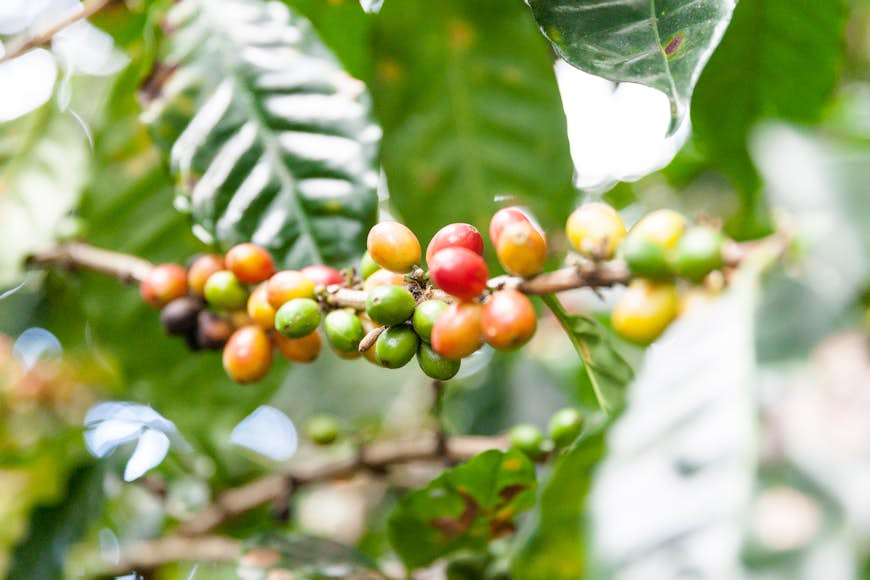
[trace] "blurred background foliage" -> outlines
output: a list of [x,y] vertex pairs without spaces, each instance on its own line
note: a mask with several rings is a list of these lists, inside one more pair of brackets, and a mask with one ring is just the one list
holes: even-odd
[[[627,221],[650,208],[669,207],[723,221],[732,236],[753,239],[779,224],[796,236],[787,260],[748,281],[742,300],[727,305],[734,329],[694,319],[655,349],[655,358],[620,342],[619,350],[642,374],[629,393],[629,408],[607,439],[595,430],[539,476],[540,499],[508,549],[494,543],[484,557],[488,575],[511,568],[517,578],[677,578],[869,578],[870,517],[865,490],[870,474],[867,321],[870,243],[870,2],[741,0],[719,48],[699,78],[691,108],[691,135],[661,171],[583,191],[571,179],[584,160],[572,157],[550,46],[521,0],[386,1],[379,14],[365,14],[354,0],[286,0],[286,6],[307,18],[347,71],[367,84],[374,117],[382,126],[380,211],[400,218],[425,240],[447,221],[468,221],[485,230],[489,215],[506,203],[528,204],[551,236],[556,255],[564,246],[562,223],[578,200],[601,197],[622,209]],[[426,380],[415,368],[389,372],[327,354],[309,368],[278,364],[264,383],[242,388],[226,378],[215,353],[193,353],[163,334],[156,316],[132,289],[97,273],[20,271],[20,259],[64,235],[159,262],[181,261],[208,248],[192,234],[189,216],[174,210],[175,182],[141,119],[137,94],[164,42],[160,21],[168,2],[112,2],[92,19],[131,60],[113,77],[73,77],[70,106],[63,112],[57,99],[0,129],[0,279],[9,292],[0,299],[0,498],[0,566],[16,578],[84,577],[97,567],[109,544],[157,536],[222,490],[278,467],[228,444],[229,431],[258,406],[267,403],[284,411],[298,425],[320,411],[334,413],[364,438],[408,437],[430,426]],[[486,354],[449,385],[444,420],[450,433],[495,434],[520,421],[542,425],[553,410],[567,403],[595,412],[588,376],[555,320],[544,316],[535,340],[519,354]],[[385,523],[398,494],[371,482],[342,482],[313,489],[296,499],[289,520],[276,520],[265,507],[233,523],[226,531],[244,539],[256,531],[301,532],[334,538],[376,560],[393,561]],[[95,463],[81,444],[81,422],[88,405],[102,399],[146,402],[172,421],[197,452],[191,457],[170,457],[161,467],[165,498],[143,486],[120,484],[118,458]],[[12,352],[15,339],[31,328],[49,329],[62,348],[25,369]],[[583,289],[564,296],[569,310],[594,314],[603,308],[595,295]],[[234,577],[234,570],[202,565],[195,577]],[[163,569],[160,578],[190,578],[190,565]],[[680,478],[667,479],[663,466],[680,464]],[[727,370],[740,375],[713,390]],[[589,477],[604,460],[598,488]],[[577,128],[589,139],[599,138],[595,128]],[[642,528],[622,539],[613,529]],[[303,445],[297,460],[316,453]]]

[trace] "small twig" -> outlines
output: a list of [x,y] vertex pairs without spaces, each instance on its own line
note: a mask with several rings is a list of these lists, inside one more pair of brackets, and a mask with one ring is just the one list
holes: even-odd
[[17,39],[10,43],[9,48],[5,55],[0,58],[0,63],[13,59],[25,53],[30,50],[50,43],[53,37],[58,33],[69,26],[81,20],[87,19],[106,6],[112,0],[93,0],[82,7],[80,11],[73,12],[56,24],[47,29],[36,34],[25,38]]
[[439,380],[433,380],[431,383],[433,398],[431,412],[436,422],[436,429],[437,451],[438,455],[444,457],[447,453],[447,435],[445,429],[442,415],[445,390],[445,384]]
[[380,336],[387,328],[386,326],[380,326],[373,329],[366,334],[360,342],[359,347],[359,352],[365,352],[372,348]]
[[213,535],[190,537],[171,535],[160,539],[138,542],[123,551],[122,558],[109,572],[120,574],[136,571],[150,570],[170,562],[188,561],[195,562],[234,562],[242,555],[242,542],[228,537]]
[[151,262],[131,255],[114,252],[78,242],[68,242],[31,257],[28,262],[31,266],[50,267],[57,267],[70,270],[82,268],[113,276],[125,283],[140,283],[153,267]]

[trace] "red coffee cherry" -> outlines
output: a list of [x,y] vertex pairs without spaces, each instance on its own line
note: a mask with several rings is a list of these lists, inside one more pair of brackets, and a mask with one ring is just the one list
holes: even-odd
[[268,300],[268,290],[267,283],[263,282],[249,296],[246,310],[250,319],[260,327],[268,330],[274,327],[275,314],[276,310],[271,305]]
[[525,222],[531,222],[530,218],[524,211],[517,207],[509,207],[498,210],[492,217],[489,226],[489,234],[492,244],[496,246],[503,230],[507,226],[514,223]]
[[212,274],[225,269],[224,261],[221,256],[213,254],[207,254],[196,257],[190,264],[187,275],[188,283],[190,291],[200,296],[204,295],[204,288],[208,279]]
[[434,255],[429,262],[429,273],[432,280],[437,286],[449,294],[463,300],[469,300],[478,296],[485,290],[488,278],[488,269],[485,261],[481,256],[464,247],[449,247],[441,250]]
[[184,296],[188,292],[187,273],[179,264],[165,263],[156,266],[150,270],[140,284],[140,293],[144,301],[153,307],[160,308],[177,298]]
[[402,273],[407,272],[415,265],[421,262],[421,249],[418,239],[411,230],[402,224],[392,221],[387,221],[375,225],[370,231],[367,238],[367,248],[371,258],[384,269],[394,272]]
[[267,296],[269,304],[276,310],[289,301],[298,298],[313,298],[314,294],[315,286],[313,282],[299,271],[289,270],[276,273],[267,281]]
[[479,303],[467,301],[452,303],[438,318],[433,327],[431,335],[431,345],[434,351],[445,358],[457,360],[468,356],[483,345],[481,323],[482,307]]
[[500,350],[514,350],[522,346],[533,336],[536,329],[537,319],[533,305],[526,295],[516,290],[506,289],[493,293],[483,305],[481,317],[481,326],[484,340],[493,347]]
[[284,357],[293,362],[304,364],[312,362],[319,356],[322,346],[322,340],[320,334],[316,331],[300,338],[289,338],[277,333],[273,334],[272,337],[279,351]]
[[272,363],[272,344],[264,330],[256,326],[246,326],[237,330],[230,338],[223,350],[222,362],[225,370],[230,377],[237,382],[244,384],[259,381],[267,375]]
[[465,223],[454,223],[443,227],[434,235],[429,244],[426,251],[426,263],[430,264],[433,256],[439,251],[448,247],[463,247],[479,255],[483,255],[484,249],[484,245],[482,237],[479,231],[472,225]]
[[541,272],[545,264],[547,252],[547,242],[542,232],[529,221],[518,221],[505,226],[499,236],[496,246],[497,257],[505,270],[514,275],[524,277],[531,277]]
[[343,284],[345,281],[344,277],[337,269],[324,265],[310,265],[302,269],[301,273],[317,286],[326,286],[338,284]]
[[239,281],[245,284],[255,284],[268,279],[275,271],[275,265],[271,255],[267,250],[258,245],[251,243],[242,243],[233,247],[227,252],[225,260],[227,268],[235,274]]

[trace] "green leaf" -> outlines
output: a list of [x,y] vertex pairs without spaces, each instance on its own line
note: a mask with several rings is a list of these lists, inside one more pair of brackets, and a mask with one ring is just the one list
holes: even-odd
[[634,379],[633,370],[612,344],[607,332],[599,323],[589,316],[568,314],[554,295],[544,295],[542,300],[554,314],[568,335],[583,363],[583,369],[589,380],[599,405],[606,414],[618,413],[624,404],[626,386]]
[[143,90],[152,100],[145,113],[156,140],[169,156],[171,168],[181,191],[176,205],[191,211],[197,236],[222,247],[249,240],[268,248],[284,268],[316,263],[345,265],[363,253],[367,231],[376,219],[376,151],[381,132],[371,118],[366,86],[346,74],[312,30],[309,22],[278,3],[255,0],[232,0],[216,3],[205,0],[185,0],[172,9],[165,22],[172,32],[167,55]]
[[503,198],[528,205],[547,229],[562,228],[575,199],[565,120],[547,43],[536,32],[530,15],[520,2],[497,0],[439,0],[435,2],[388,2],[373,23],[376,54],[373,93],[384,131],[383,160],[392,200],[409,227],[424,241],[445,224],[457,221],[468,222],[485,231],[492,213],[499,207]]
[[584,435],[555,461],[550,476],[542,488],[538,502],[539,509],[536,518],[530,522],[529,530],[513,560],[512,567],[514,577],[529,580],[572,580],[582,577],[586,567],[584,541],[585,507],[592,480],[592,471],[605,455],[604,429],[599,429]]
[[587,72],[618,82],[634,82],[658,89],[667,95],[671,104],[672,121],[670,131],[674,132],[688,112],[692,92],[699,75],[719,42],[734,10],[735,0],[527,0],[544,34],[549,38],[556,50],[567,62]]
[[29,533],[18,545],[12,555],[12,562],[9,572],[8,578],[29,578],[47,580],[64,578],[63,567],[67,551],[71,545],[84,535],[88,526],[100,513],[103,500],[103,467],[91,464],[77,468],[71,475],[67,484],[68,493],[59,504],[38,507],[32,514]]
[[505,452],[490,450],[475,457],[465,464],[446,471],[423,488],[409,493],[398,503],[389,520],[388,534],[391,544],[408,567],[414,568],[426,565],[443,556],[459,550],[484,550],[490,540],[513,531],[516,514],[533,506],[535,493],[535,468],[524,454],[514,450]]
[[803,123],[817,120],[836,88],[842,62],[848,3],[844,0],[817,1],[813,0],[741,0],[721,44],[698,81],[691,112],[694,134],[712,161],[726,173],[743,196],[745,218],[751,220],[744,229],[747,237],[758,233],[764,219],[757,216],[762,201],[759,191],[761,183],[747,150],[749,131],[761,119],[774,118]]
[[253,570],[238,571],[243,577],[257,577],[264,566],[256,566],[258,553],[265,555],[264,550],[275,551],[279,554],[279,559],[267,558],[269,570],[291,571],[295,578],[344,578],[363,579],[386,578],[378,570],[377,565],[363,554],[347,546],[325,539],[299,535],[285,535],[270,533],[253,538],[246,543],[248,557],[242,556],[242,569],[249,568]]

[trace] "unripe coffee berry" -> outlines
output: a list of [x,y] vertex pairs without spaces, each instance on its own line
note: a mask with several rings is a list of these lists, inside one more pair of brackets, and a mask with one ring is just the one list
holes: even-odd
[[329,266],[323,265],[311,265],[304,267],[300,272],[316,286],[327,286],[339,284],[343,284],[345,280],[341,272]]
[[482,306],[475,302],[466,301],[451,304],[437,319],[432,329],[431,336],[431,346],[441,356],[450,359],[458,360],[468,356],[483,345],[481,324]]
[[427,344],[421,342],[417,355],[418,364],[421,370],[428,376],[434,379],[445,381],[451,378],[457,374],[461,366],[461,361],[442,357]]
[[434,284],[449,294],[463,300],[469,300],[478,296],[485,290],[488,279],[488,268],[483,258],[478,254],[464,247],[448,247],[437,252],[429,262],[429,275]]
[[496,246],[497,257],[506,271],[516,276],[529,277],[536,275],[543,269],[546,260],[547,250],[547,244],[544,235],[530,221],[521,221],[506,225],[500,234]]
[[329,445],[333,443],[338,439],[340,432],[340,425],[337,419],[330,415],[318,415],[311,418],[306,422],[305,431],[307,437],[313,442],[318,445]]
[[308,335],[298,338],[288,338],[278,333],[273,335],[273,339],[280,353],[287,359],[293,362],[304,364],[312,362],[319,356],[322,346],[321,338],[318,332],[314,331]]
[[667,283],[657,283],[642,279],[635,279],[628,287],[616,303],[611,318],[614,330],[627,340],[643,345],[649,344],[660,336],[677,315],[678,307],[678,298],[674,285]]
[[214,308],[231,310],[245,308],[248,297],[248,291],[239,281],[233,273],[227,270],[222,270],[212,275],[205,284],[204,295],[207,302]]
[[587,203],[575,209],[569,217],[566,224],[566,234],[573,247],[583,256],[593,259],[609,259],[613,257],[617,248],[626,235],[626,228],[621,216],[610,206],[603,203]]
[[274,328],[275,310],[268,301],[267,283],[261,283],[249,296],[246,309],[248,315],[253,322],[262,328],[267,329]]
[[481,317],[481,327],[484,340],[493,347],[500,350],[514,350],[524,345],[535,333],[537,322],[537,317],[533,306],[526,295],[514,289],[505,289],[493,293],[483,305]]
[[246,326],[239,329],[232,335],[224,348],[222,359],[224,368],[228,375],[237,382],[244,384],[259,381],[267,375],[272,363],[272,344],[264,330],[256,326]]
[[402,273],[407,272],[415,265],[420,263],[421,257],[421,248],[419,242],[413,232],[402,224],[392,221],[386,221],[375,225],[370,231],[367,238],[367,249],[372,259],[383,268],[390,271]]
[[489,235],[493,246],[497,246],[499,239],[504,228],[511,224],[518,223],[527,222],[531,223],[531,219],[524,211],[517,207],[508,207],[499,210],[492,216],[489,226]]
[[511,447],[524,453],[532,459],[537,459],[543,455],[543,446],[544,440],[542,432],[536,426],[528,424],[521,424],[513,427],[509,433],[509,441]]
[[402,367],[410,361],[417,352],[419,345],[419,339],[411,327],[406,324],[389,328],[378,337],[374,347],[377,360],[383,367],[394,369]]
[[552,415],[548,425],[548,430],[550,438],[556,447],[564,447],[571,444],[579,435],[583,429],[584,421],[584,417],[578,410],[571,408],[563,408]]
[[243,243],[232,247],[227,253],[225,259],[226,267],[235,274],[239,281],[245,284],[255,284],[267,280],[275,271],[275,265],[271,255],[264,247],[251,243]]
[[380,269],[380,267],[371,257],[371,256],[367,250],[363,255],[361,259],[360,266],[360,275],[364,280],[368,279],[371,275]]
[[188,289],[187,280],[187,273],[179,264],[165,263],[153,267],[146,275],[140,284],[140,293],[144,301],[153,307],[160,308],[172,301],[187,294]]
[[620,249],[621,256],[625,261],[633,277],[641,277],[656,280],[665,280],[673,276],[667,249],[658,243],[630,233],[623,243]]
[[366,304],[366,312],[373,321],[382,325],[392,326],[408,320],[414,312],[415,306],[415,299],[409,290],[403,286],[385,285],[374,288],[367,294]]
[[433,237],[427,247],[426,254],[426,262],[431,267],[430,263],[433,256],[439,251],[448,247],[463,247],[481,256],[484,251],[484,245],[482,237],[479,231],[472,225],[465,223],[452,223],[440,229]]
[[283,335],[290,338],[301,338],[315,331],[321,322],[321,313],[319,305],[314,300],[307,298],[297,298],[286,303],[277,310],[275,318],[275,328]]
[[361,320],[351,309],[340,309],[329,312],[326,316],[324,322],[324,327],[329,343],[338,354],[353,354],[354,358],[359,355],[359,345],[365,333]]
[[197,319],[196,340],[196,345],[200,348],[208,350],[218,350],[224,347],[231,335],[233,330],[231,325],[228,320],[208,310],[202,310],[198,315]]
[[724,242],[722,234],[718,231],[706,226],[696,226],[687,230],[680,240],[674,254],[672,264],[675,271],[678,275],[694,282],[698,282],[711,272],[722,267],[723,263],[722,247]]
[[301,298],[314,298],[315,284],[307,277],[298,271],[292,270],[285,270],[275,274],[267,281],[267,297],[269,302],[273,308],[278,309],[284,304],[294,299]]
[[204,305],[200,299],[189,296],[184,296],[174,300],[169,303],[161,310],[160,317],[161,323],[166,333],[175,336],[185,336],[196,331],[198,316]]
[[196,257],[190,264],[187,274],[188,283],[190,291],[200,296],[204,295],[204,288],[208,279],[212,274],[225,269],[224,261],[221,256],[212,254],[205,254]]
[[404,283],[404,275],[383,269],[379,269],[368,277],[365,281],[363,287],[366,292],[370,291],[379,286],[390,285],[402,286]]
[[412,318],[413,328],[422,341],[429,343],[431,339],[431,333],[435,322],[440,315],[448,308],[448,304],[440,300],[426,300],[417,305]]

